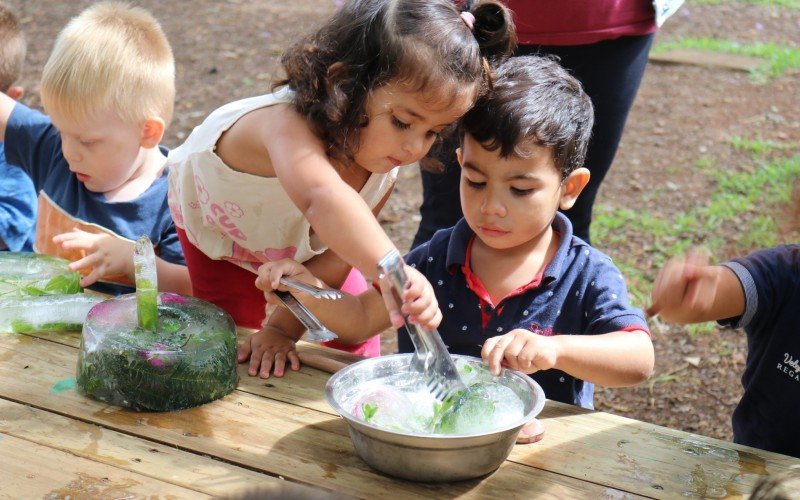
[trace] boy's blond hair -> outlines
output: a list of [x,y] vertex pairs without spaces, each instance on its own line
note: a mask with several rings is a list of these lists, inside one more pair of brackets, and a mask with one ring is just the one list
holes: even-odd
[[41,87],[41,95],[44,107],[49,113],[56,109],[72,119],[85,119],[100,111],[114,111],[125,122],[138,124],[151,117],[159,117],[169,124],[173,110],[175,91],[175,67],[171,47],[159,24],[151,14],[143,9],[116,2],[101,2],[90,7],[69,22],[59,35],[43,72]]
[[18,20],[9,7],[4,3],[0,2],[0,92],[6,92],[19,77],[25,57],[26,51],[26,43],[24,34],[21,29]]

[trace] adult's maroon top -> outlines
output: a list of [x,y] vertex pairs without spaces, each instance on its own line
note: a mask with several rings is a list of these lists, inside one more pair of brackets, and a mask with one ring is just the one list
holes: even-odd
[[503,0],[513,12],[519,44],[528,45],[584,45],[628,35],[643,35],[653,33],[657,28],[655,22],[652,0]]

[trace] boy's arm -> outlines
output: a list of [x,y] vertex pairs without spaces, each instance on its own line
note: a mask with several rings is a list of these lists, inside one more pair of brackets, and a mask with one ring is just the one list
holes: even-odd
[[744,290],[734,272],[725,266],[711,266],[707,264],[708,257],[693,253],[682,259],[673,259],[668,262],[656,278],[651,294],[652,305],[647,310],[648,316],[657,314],[665,321],[677,323],[693,323],[718,320],[739,316],[743,313],[745,304]]
[[652,373],[654,366],[654,349],[649,334],[641,330],[619,331],[596,335],[561,335],[553,337],[558,352],[555,367],[579,379],[605,387],[620,387],[634,385],[646,380]]
[[499,373],[502,363],[526,373],[554,368],[563,371],[576,378],[605,387],[618,387],[634,385],[645,380],[651,375],[654,364],[654,351],[649,335],[641,330],[613,332],[595,335],[566,335],[544,336],[520,328],[505,335],[487,339],[482,349],[482,356],[494,374]]

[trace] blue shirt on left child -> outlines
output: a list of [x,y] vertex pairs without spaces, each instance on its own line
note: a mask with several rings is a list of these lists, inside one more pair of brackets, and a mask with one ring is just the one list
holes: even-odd
[[8,164],[5,159],[4,143],[0,143],[0,238],[8,251],[32,251],[36,220],[36,194],[31,180],[27,174],[19,168]]
[[[493,305],[480,280],[471,271],[468,255],[474,234],[463,218],[452,228],[438,231],[430,241],[412,250],[404,259],[425,275],[433,286],[443,317],[438,331],[450,352],[480,357],[481,346],[488,338],[521,328],[546,336],[563,334],[588,335],[637,330],[649,331],[642,312],[629,304],[624,279],[610,258],[573,236],[571,224],[563,214],[557,213],[552,227],[561,237],[559,250],[540,276]],[[559,370],[552,369],[535,373],[531,377],[540,384],[549,399],[593,409],[593,385]],[[406,331],[402,328],[398,333],[399,352],[413,352],[414,348]]]

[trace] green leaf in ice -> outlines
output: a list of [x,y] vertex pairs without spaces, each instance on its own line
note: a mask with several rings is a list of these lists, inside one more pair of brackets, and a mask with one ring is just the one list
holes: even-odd
[[79,273],[72,273],[68,274],[57,275],[48,281],[44,288],[44,292],[47,294],[72,294],[81,292],[80,279]]
[[369,403],[363,403],[362,408],[365,422],[369,422],[376,415],[378,408],[377,404]]

